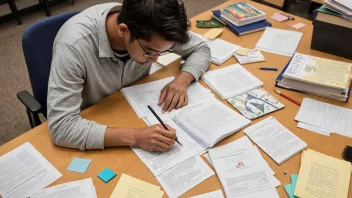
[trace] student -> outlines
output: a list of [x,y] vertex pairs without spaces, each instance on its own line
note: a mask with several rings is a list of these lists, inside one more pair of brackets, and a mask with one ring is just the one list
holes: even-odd
[[91,7],[74,16],[63,25],[56,37],[53,47],[53,56],[48,91],[48,116],[49,130],[53,141],[56,145],[83,150],[90,149],[101,149],[112,146],[133,146],[152,151],[164,151],[175,143],[175,130],[170,127],[170,131],[164,130],[161,125],[155,125],[143,128],[122,128],[110,127],[82,118],[79,112],[124,87],[128,86],[148,75],[152,63],[160,56],[170,52],[174,52],[180,55],[186,60],[180,72],[175,79],[163,88],[160,94],[159,105],[163,105],[163,111],[170,111],[187,105],[187,87],[193,81],[197,80],[206,71],[210,64],[210,50],[206,44],[188,32],[190,25],[186,15],[183,3],[176,0],[125,0],[123,4],[113,3],[102,4]]

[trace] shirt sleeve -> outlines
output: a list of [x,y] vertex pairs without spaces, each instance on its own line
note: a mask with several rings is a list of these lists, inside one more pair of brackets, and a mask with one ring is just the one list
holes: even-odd
[[185,58],[185,62],[181,70],[182,71],[187,72],[193,75],[196,81],[201,77],[209,67],[210,66],[211,58],[211,54],[210,49],[206,43],[206,42],[189,32],[190,40],[186,43],[182,45],[178,44],[175,47],[175,53],[180,55],[184,60]]
[[85,73],[84,64],[80,56],[74,48],[75,47],[62,43],[55,45],[53,52],[53,56],[48,86],[47,108],[48,110],[47,114],[50,134],[53,142],[59,146],[73,148],[79,148],[80,150],[93,149],[104,149],[104,137],[107,126],[99,124],[81,117],[80,108],[82,101],[81,95],[84,85]]

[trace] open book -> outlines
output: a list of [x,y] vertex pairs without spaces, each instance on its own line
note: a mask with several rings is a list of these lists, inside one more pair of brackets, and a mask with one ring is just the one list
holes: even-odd
[[[190,106],[185,107],[169,118],[164,121],[175,129],[179,140],[184,145],[182,146],[176,144],[164,153],[156,152],[150,152],[135,148],[133,150],[141,159],[153,173],[156,176],[162,173],[172,167],[204,151],[208,148],[213,147],[218,142],[228,136],[238,131],[248,125],[251,122],[216,99],[214,98],[208,98],[200,103]],[[143,120],[149,125],[158,124],[159,122],[153,117],[148,117]]]

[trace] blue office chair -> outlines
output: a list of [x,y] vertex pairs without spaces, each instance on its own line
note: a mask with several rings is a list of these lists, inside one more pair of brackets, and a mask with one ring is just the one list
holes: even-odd
[[17,93],[18,99],[25,105],[28,117],[32,128],[33,128],[41,124],[39,117],[39,113],[42,113],[46,118],[47,114],[47,97],[48,83],[51,65],[53,43],[57,33],[64,23],[79,12],[70,12],[47,18],[32,25],[23,33],[22,42],[23,51],[28,71],[33,93],[33,97],[28,91],[24,90]]

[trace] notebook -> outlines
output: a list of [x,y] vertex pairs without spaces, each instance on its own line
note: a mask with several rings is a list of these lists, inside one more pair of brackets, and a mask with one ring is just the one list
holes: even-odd
[[202,77],[202,80],[212,88],[223,100],[232,97],[242,94],[254,89],[261,87],[264,84],[261,81],[239,64],[235,64],[223,68],[206,72]]
[[229,21],[236,25],[237,26],[242,26],[253,23],[258,21],[265,20],[266,16],[267,15],[263,12],[244,2],[240,2],[226,7],[227,8],[220,9],[221,15]]
[[284,105],[271,95],[262,88],[259,88],[234,97],[229,98],[227,101],[234,107],[244,116],[248,119],[252,120],[262,116],[278,110],[284,108]]
[[245,129],[244,133],[254,142],[275,161],[279,166],[284,162],[300,152],[306,148],[307,144],[286,128],[281,124],[274,118],[271,116]]
[[221,16],[220,10],[214,10],[213,13],[213,17],[221,22],[225,23],[227,28],[228,28],[238,36],[239,36],[255,32],[264,30],[267,26],[271,27],[272,25],[271,23],[266,20],[264,20],[253,23],[243,26],[240,27],[233,24],[222,17]]

